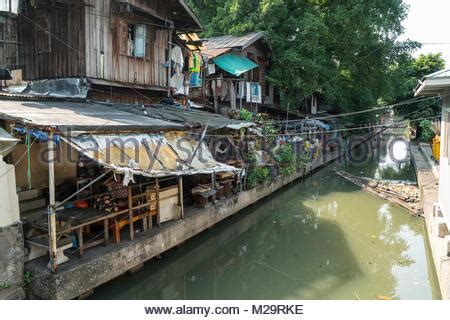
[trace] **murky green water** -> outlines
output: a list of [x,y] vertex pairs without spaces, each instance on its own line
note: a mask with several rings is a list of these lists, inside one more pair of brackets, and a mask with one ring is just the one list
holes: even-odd
[[[358,189],[334,175],[331,166],[316,173],[308,179],[288,187],[193,239],[183,246],[164,255],[163,259],[147,263],[144,269],[133,275],[126,275],[97,289],[93,298],[98,299],[375,299],[377,295],[400,299],[433,299],[440,298],[425,238],[424,222],[419,218],[412,217],[404,210]],[[375,153],[366,164],[360,166],[340,163],[346,170],[365,176],[387,179],[414,181],[414,175],[410,164],[396,165],[386,154],[386,148],[379,153]]]

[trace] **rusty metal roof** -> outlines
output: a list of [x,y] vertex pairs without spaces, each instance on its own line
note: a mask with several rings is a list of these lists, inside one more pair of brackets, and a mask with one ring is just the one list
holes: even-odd
[[151,105],[141,106],[131,105],[115,104],[114,106],[119,110],[135,113],[149,117],[163,120],[180,124],[187,128],[204,128],[207,124],[209,129],[213,130],[227,128],[237,130],[248,127],[255,126],[255,124],[251,122],[247,122],[240,120],[231,119],[221,115],[197,110],[192,110],[184,109],[171,105]]
[[206,49],[202,50],[202,53],[209,57],[211,59],[221,55],[228,52],[232,50],[231,48],[219,48],[215,49]]
[[251,45],[260,39],[264,37],[264,31],[256,32],[251,33],[241,36],[228,35],[204,39],[204,44],[207,50],[225,48],[231,48],[244,49]]
[[11,120],[21,123],[21,124],[39,128],[56,127],[62,131],[70,130],[79,131],[97,131],[95,132],[121,131],[125,132],[132,131],[140,131],[181,130],[185,127],[176,123],[119,110],[111,105],[99,103],[70,101],[44,100],[35,101],[31,100],[0,100],[0,119]]

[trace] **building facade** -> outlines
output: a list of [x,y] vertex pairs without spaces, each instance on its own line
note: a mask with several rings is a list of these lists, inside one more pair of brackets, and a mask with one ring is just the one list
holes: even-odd
[[[53,88],[67,85],[67,81],[57,84],[57,79],[83,79],[78,85],[87,87],[87,97],[94,100],[133,103],[138,102],[149,102],[154,97],[164,96],[168,91],[169,67],[167,63],[170,54],[172,33],[178,30],[199,30],[201,26],[198,20],[182,0],[128,0],[44,1],[21,0],[19,4],[18,35],[20,45],[20,59],[23,64],[23,79],[28,81],[54,83]],[[49,91],[49,85],[44,90]]]

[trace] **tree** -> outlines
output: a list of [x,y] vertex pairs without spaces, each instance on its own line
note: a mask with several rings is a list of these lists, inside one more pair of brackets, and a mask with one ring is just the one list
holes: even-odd
[[[445,61],[442,56],[442,53],[433,54],[422,54],[415,59],[409,55],[402,58],[394,65],[390,68],[391,88],[390,92],[385,96],[386,103],[393,104],[413,99],[414,97],[414,90],[418,84],[418,81],[427,75],[436,72],[445,68]],[[396,115],[400,116],[407,119],[416,119],[438,115],[441,109],[440,101],[434,100],[429,101],[423,101],[402,106],[396,107],[394,111]]]
[[[269,80],[280,89],[283,108],[290,106],[290,111],[299,108],[304,100],[314,93],[319,93],[328,105],[334,106],[338,112],[358,111],[377,105],[380,98],[392,95],[390,81],[393,81],[391,66],[397,64],[399,59],[410,55],[418,45],[412,41],[398,42],[397,37],[403,32],[402,21],[406,17],[407,7],[399,0],[375,0],[371,1],[349,0],[344,1],[332,0],[188,0],[205,26],[204,36],[213,36],[225,34],[239,35],[248,32],[260,30],[265,31],[267,39],[273,50],[273,66],[268,75]],[[366,122],[367,118],[375,115],[367,113],[347,119],[353,122]]]

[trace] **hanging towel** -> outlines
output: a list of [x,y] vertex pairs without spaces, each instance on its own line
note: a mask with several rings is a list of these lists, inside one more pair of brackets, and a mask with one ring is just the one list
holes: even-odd
[[215,64],[213,63],[209,63],[207,67],[208,73],[208,75],[211,75],[215,73],[216,72],[215,68]]
[[184,59],[182,51],[180,47],[178,46],[174,46],[171,50],[171,60],[180,65],[181,67],[181,69],[183,69],[184,63]]

